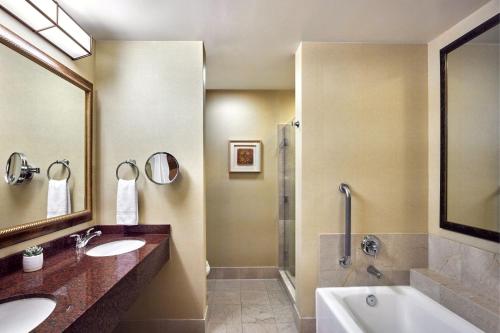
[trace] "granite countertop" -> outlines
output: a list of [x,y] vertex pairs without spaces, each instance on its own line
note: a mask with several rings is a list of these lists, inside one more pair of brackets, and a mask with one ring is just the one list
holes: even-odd
[[[34,332],[50,332],[75,331],[85,327],[92,331],[97,328],[101,331],[111,331],[114,326],[120,319],[120,315],[126,311],[139,293],[139,289],[148,283],[168,259],[168,253],[169,233],[117,233],[117,228],[108,228],[95,227],[103,231],[103,235],[92,239],[86,247],[90,249],[99,244],[121,239],[140,239],[146,242],[144,246],[134,251],[115,256],[103,257],[91,257],[82,253],[78,254],[73,246],[63,246],[46,257],[43,269],[37,272],[25,273],[18,269],[0,275],[0,300],[15,298],[20,298],[31,295],[45,295],[56,300],[57,304],[53,312],[41,325],[36,328]],[[105,323],[95,324],[99,327],[89,327],[97,314],[105,315],[106,307],[110,309],[111,323]],[[120,299],[122,294],[125,299]]]

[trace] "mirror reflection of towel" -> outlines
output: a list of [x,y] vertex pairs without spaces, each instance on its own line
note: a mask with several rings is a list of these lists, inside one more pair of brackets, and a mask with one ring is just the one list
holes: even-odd
[[71,212],[71,203],[68,182],[67,184],[67,180],[49,180],[48,187],[47,213],[47,218],[55,217],[70,214]]
[[152,161],[152,175],[153,181],[154,181],[161,184],[170,182],[169,175],[170,170],[169,167],[167,158],[167,154],[157,154],[153,156]]
[[136,184],[135,180],[126,180],[120,179],[118,182],[117,197],[116,220],[117,224],[130,225],[134,225],[138,224],[138,197]]

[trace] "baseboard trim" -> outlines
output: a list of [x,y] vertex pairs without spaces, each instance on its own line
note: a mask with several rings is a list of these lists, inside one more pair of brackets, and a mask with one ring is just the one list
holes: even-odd
[[296,301],[296,294],[294,286],[293,286],[285,272],[283,270],[279,270],[280,279],[282,283],[283,284],[288,296],[292,302],[293,303],[297,302]]
[[301,333],[316,333],[316,319],[313,317],[308,317],[304,318],[301,318],[301,325],[299,331]]
[[194,333],[205,333],[205,320],[201,319],[156,319],[152,320],[132,320],[122,321],[112,333],[134,333],[138,332],[159,333],[169,332],[170,333],[183,333],[187,332]]
[[316,333],[316,318],[312,317],[301,317],[298,309],[296,305],[297,304],[293,304],[294,310],[294,315],[295,325],[299,333]]
[[278,267],[268,266],[264,266],[262,267],[212,267],[209,276],[208,274],[208,279],[274,279],[279,277]]

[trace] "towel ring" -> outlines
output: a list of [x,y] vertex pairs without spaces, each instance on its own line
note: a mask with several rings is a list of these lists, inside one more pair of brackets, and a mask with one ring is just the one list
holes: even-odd
[[119,175],[119,170],[122,165],[127,164],[131,166],[134,170],[136,175],[135,180],[136,181],[138,180],[139,176],[139,170],[136,164],[136,161],[131,159],[124,161],[119,164],[118,165],[116,169],[116,176],[117,180],[120,180]]
[[64,166],[68,172],[68,177],[67,175],[66,181],[68,181],[70,179],[71,175],[71,170],[69,166],[69,160],[65,159],[61,159],[63,160],[57,160],[49,165],[48,169],[47,170],[47,177],[49,180],[53,180],[52,179],[50,176],[50,171],[53,166],[57,164],[60,164]]

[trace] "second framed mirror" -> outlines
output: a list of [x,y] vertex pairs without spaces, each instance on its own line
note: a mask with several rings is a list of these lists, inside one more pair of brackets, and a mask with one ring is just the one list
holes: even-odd
[[500,116],[499,97],[500,13],[493,17],[448,45],[441,50],[441,179],[440,226],[445,229],[500,243],[500,193],[499,189],[500,179]]

